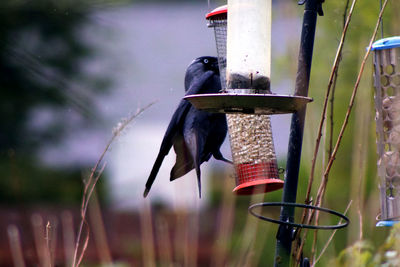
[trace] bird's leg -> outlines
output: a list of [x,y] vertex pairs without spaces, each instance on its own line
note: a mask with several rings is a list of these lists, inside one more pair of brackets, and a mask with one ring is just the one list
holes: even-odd
[[213,157],[218,160],[220,160],[230,164],[233,164],[233,162],[229,160],[225,159],[220,151],[215,152],[213,153]]

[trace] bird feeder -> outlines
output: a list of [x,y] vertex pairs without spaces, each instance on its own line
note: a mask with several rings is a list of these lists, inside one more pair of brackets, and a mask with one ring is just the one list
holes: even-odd
[[[227,64],[227,6],[219,7],[205,16],[209,21],[209,27],[213,27],[216,41],[222,88],[226,93],[242,93],[246,94],[263,93],[270,93],[269,87],[270,57],[269,47],[270,43],[270,8],[263,4],[264,12],[261,16],[269,18],[256,25],[248,25],[237,17],[230,18],[230,25],[236,27],[235,31],[241,31],[240,36],[230,33],[231,38],[241,38],[248,41],[242,42],[243,47],[231,47],[228,53],[235,54]],[[277,161],[273,141],[269,115],[227,114],[228,125],[233,161],[236,173],[236,186],[233,191],[239,194],[263,193],[283,188],[283,181],[279,179]],[[245,28],[252,29],[252,35],[262,32],[264,39],[257,42],[253,42],[252,36],[245,36]],[[258,6],[249,5],[250,12]],[[250,54],[249,50],[255,50],[258,54]],[[226,71],[227,66],[231,69]],[[241,29],[237,29],[239,24]]]
[[381,205],[381,216],[377,226],[390,226],[400,221],[400,37],[391,37],[376,41],[372,47],[374,54],[374,80],[375,94],[376,124],[377,152],[378,156],[377,167],[378,175],[380,180],[379,184]]
[[198,109],[214,112],[226,113],[233,160],[236,172],[236,181],[237,185],[233,192],[240,194],[263,193],[283,188],[283,181],[279,179],[276,156],[272,136],[271,125],[269,115],[290,113],[297,112],[313,99],[303,96],[294,96],[273,94],[270,89],[271,33],[271,0],[255,0],[250,3],[237,0],[228,1],[229,11],[227,6],[220,7],[205,15],[209,22],[209,26],[214,28],[216,40],[222,87],[222,92],[215,94],[200,94],[184,96]]

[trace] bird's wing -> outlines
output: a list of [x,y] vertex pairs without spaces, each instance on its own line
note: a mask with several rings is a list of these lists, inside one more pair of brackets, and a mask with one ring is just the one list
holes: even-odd
[[201,163],[200,156],[201,150],[204,146],[205,145],[205,141],[203,137],[197,130],[198,129],[193,129],[193,130],[186,134],[185,134],[184,138],[189,150],[191,155],[192,155],[194,167],[196,171],[197,180],[198,184],[199,196],[201,199],[201,175],[200,166],[202,162]]
[[173,143],[174,148],[176,155],[176,160],[175,164],[171,170],[170,177],[170,181],[172,181],[184,175],[193,169],[194,167],[193,159],[182,135],[177,135]]
[[[172,181],[184,175],[190,171],[195,167],[193,160],[192,154],[190,152],[190,147],[188,148],[183,136],[176,136],[176,138],[174,141],[174,149],[177,155],[175,164],[171,171],[170,180]],[[207,82],[215,73],[212,71],[206,71],[199,77],[193,80],[186,92],[186,95],[189,95],[201,93],[202,90]],[[198,110],[195,109],[193,107],[189,113],[194,115]],[[191,123],[187,120],[187,116],[185,116],[186,123]],[[194,119],[192,116],[190,119]]]
[[166,132],[163,138],[159,152],[150,174],[147,181],[145,186],[145,190],[143,196],[146,197],[151,188],[158,173],[160,167],[165,157],[169,152],[173,144],[174,139],[178,133],[178,129],[182,126],[186,115],[191,106],[189,102],[185,100],[181,100],[180,104],[174,113],[172,118],[169,124]]
[[[185,119],[187,113],[190,109],[191,105],[187,100],[181,100],[181,101],[171,120],[163,139],[158,156],[157,157],[145,186],[145,190],[143,196],[146,197],[155,179],[163,160],[168,153],[172,146],[177,133],[179,129],[182,129]],[[192,81],[189,88],[186,92],[186,95],[189,95],[201,93],[205,83],[214,75],[214,72],[210,70],[205,72],[198,78]],[[179,158],[179,160],[184,160],[183,158]]]

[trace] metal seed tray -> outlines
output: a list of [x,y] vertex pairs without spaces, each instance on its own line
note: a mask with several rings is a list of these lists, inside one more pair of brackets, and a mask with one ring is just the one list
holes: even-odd
[[211,112],[222,113],[234,113],[257,114],[268,114],[266,115],[293,113],[299,110],[312,100],[312,98],[299,96],[282,95],[274,94],[247,94],[225,93],[218,93],[216,94],[198,94],[185,96],[184,99],[188,100],[195,108]]

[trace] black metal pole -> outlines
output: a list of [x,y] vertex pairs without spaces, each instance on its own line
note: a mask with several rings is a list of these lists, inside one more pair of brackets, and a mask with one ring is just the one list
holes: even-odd
[[[296,81],[295,88],[295,95],[302,96],[307,96],[308,92],[312,59],[315,31],[317,18],[317,14],[322,15],[322,4],[323,0],[305,0],[301,2],[302,5],[305,1],[305,8],[302,29]],[[285,183],[283,190],[282,202],[295,203],[296,201],[298,181],[303,135],[306,107],[292,115],[291,125],[288,149],[288,155],[286,167]],[[275,255],[274,266],[289,266],[290,262],[291,247],[294,235],[294,229],[290,226],[280,225],[277,235],[277,239]],[[280,220],[293,222],[294,218],[294,206],[282,206],[281,211]]]

